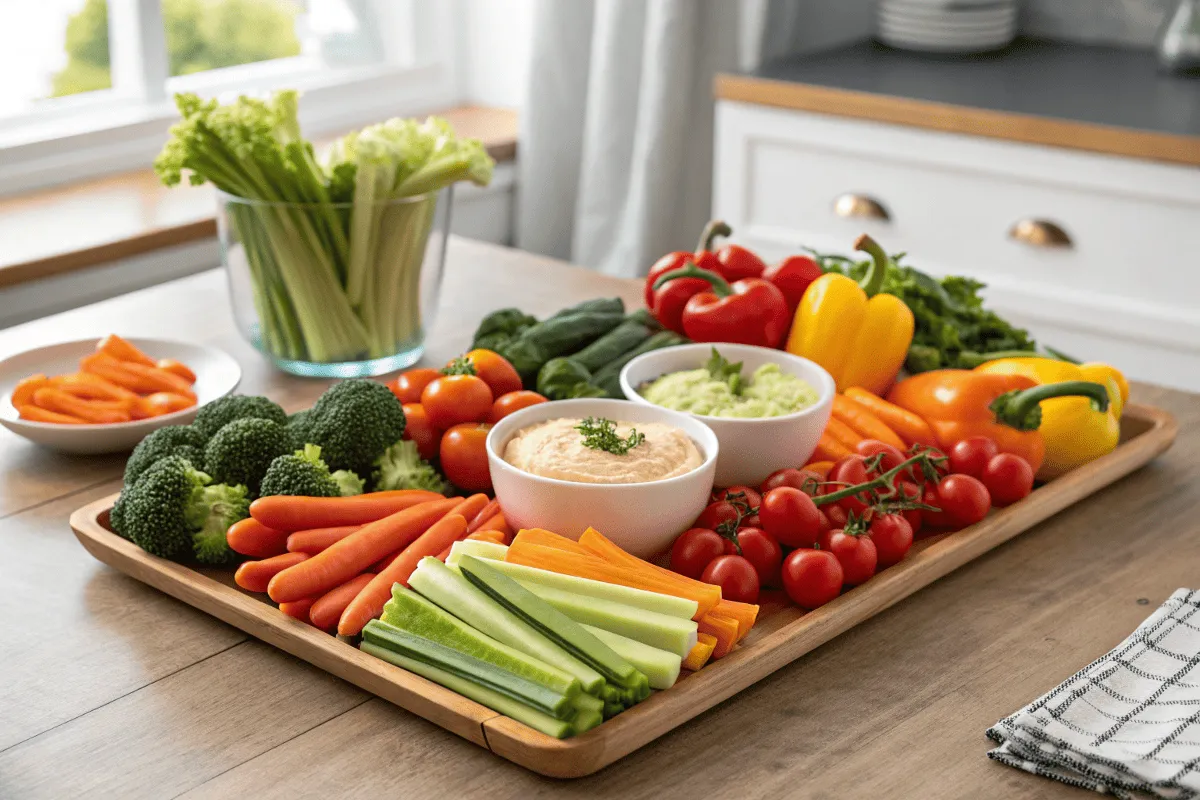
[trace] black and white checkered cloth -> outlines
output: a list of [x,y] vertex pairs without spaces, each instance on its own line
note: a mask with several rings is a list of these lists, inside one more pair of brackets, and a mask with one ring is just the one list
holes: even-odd
[[1200,592],[1179,589],[1119,646],[1029,705],[990,728],[986,734],[1001,745],[987,754],[991,759],[1066,783],[1131,800],[1142,797],[1183,800],[1200,797]]

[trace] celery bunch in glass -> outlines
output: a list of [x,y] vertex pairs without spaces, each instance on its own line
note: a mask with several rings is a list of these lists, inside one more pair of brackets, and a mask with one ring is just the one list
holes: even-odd
[[312,145],[301,136],[297,115],[297,92],[281,90],[266,100],[244,97],[224,105],[189,94],[175,95],[182,120],[171,128],[170,136],[154,165],[164,185],[178,185],[185,173],[191,184],[209,183],[236,199],[228,204],[230,221],[245,252],[264,349],[281,358],[325,363],[386,357],[421,341],[420,275],[439,190],[463,179],[485,186],[490,180],[494,163],[478,140],[457,138],[447,122],[434,116],[424,121],[392,119],[350,134],[335,142],[325,159],[318,161]]

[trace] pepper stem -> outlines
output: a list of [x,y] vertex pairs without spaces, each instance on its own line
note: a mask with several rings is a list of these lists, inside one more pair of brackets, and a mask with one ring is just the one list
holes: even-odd
[[1099,383],[1088,381],[1067,381],[1033,387],[1028,389],[1011,391],[999,396],[988,407],[995,413],[997,422],[1023,431],[1033,431],[1040,427],[1042,416],[1039,403],[1044,400],[1061,397],[1078,396],[1087,398],[1095,411],[1107,412],[1110,400],[1107,389]]
[[657,290],[669,281],[680,278],[697,278],[708,281],[712,286],[712,292],[719,298],[731,296],[734,292],[729,283],[717,273],[699,268],[692,262],[688,260],[683,267],[669,271],[660,276],[654,284],[653,288]]
[[731,236],[732,230],[730,226],[725,222],[721,220],[711,220],[705,227],[702,232],[698,244],[696,252],[699,253],[711,250],[715,240],[718,236],[723,238]]
[[872,259],[872,263],[859,284],[868,297],[872,297],[881,290],[886,276],[889,259],[882,247],[866,234],[861,234],[853,245],[856,250],[868,253]]

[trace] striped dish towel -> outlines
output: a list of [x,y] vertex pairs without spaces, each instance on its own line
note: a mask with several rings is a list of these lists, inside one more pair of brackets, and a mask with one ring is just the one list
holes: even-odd
[[986,734],[1001,745],[987,754],[996,761],[1069,784],[1132,800],[1143,797],[1184,800],[1200,797],[1200,592],[1179,589],[1119,646],[1029,705],[990,728]]

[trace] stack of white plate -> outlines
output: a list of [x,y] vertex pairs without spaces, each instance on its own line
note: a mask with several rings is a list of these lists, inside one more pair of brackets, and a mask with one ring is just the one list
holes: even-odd
[[1004,47],[1012,41],[1017,31],[1017,0],[880,0],[878,8],[878,38],[884,43],[897,48],[924,52],[963,53],[983,52]]

